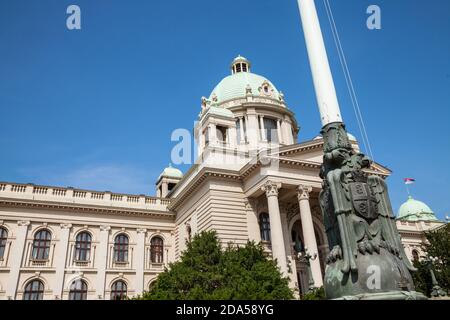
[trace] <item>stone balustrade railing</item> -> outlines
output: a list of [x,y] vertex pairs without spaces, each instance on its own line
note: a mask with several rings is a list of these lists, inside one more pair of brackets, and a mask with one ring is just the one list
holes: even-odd
[[66,188],[46,186],[40,186],[32,184],[23,184],[0,182],[0,198],[7,198],[42,201],[49,201],[65,203],[120,207],[124,207],[132,209],[145,209],[162,211],[166,211],[171,199],[153,197],[142,195],[134,195],[113,193],[108,191],[102,192],[70,188]]

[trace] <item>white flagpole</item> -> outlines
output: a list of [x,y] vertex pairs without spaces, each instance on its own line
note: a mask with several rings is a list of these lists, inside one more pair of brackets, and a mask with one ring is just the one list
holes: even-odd
[[321,118],[322,126],[335,122],[343,122],[342,119],[336,92],[324,42],[314,0],[298,0],[298,4],[307,48],[317,101]]
[[407,191],[408,197],[412,197],[411,196],[409,188],[409,185],[405,182],[406,189]]

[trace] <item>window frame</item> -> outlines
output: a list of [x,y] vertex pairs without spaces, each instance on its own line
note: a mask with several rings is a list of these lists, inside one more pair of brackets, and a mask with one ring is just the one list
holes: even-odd
[[[33,238],[32,255],[32,259],[35,261],[45,261],[49,260],[51,245],[52,240],[52,236],[51,232],[47,229],[41,229],[36,232]],[[41,234],[45,234],[44,236]]]
[[[110,300],[122,300],[126,299],[127,295],[127,284],[125,281],[121,280],[116,280],[111,286]],[[122,284],[120,288],[118,288],[118,284],[120,283]],[[119,299],[116,298],[119,297]]]
[[[38,279],[33,279],[29,281],[28,281],[24,289],[22,300],[32,301],[35,300],[43,300],[45,291],[45,287],[44,282]],[[38,282],[38,285],[37,290],[34,284]]]
[[260,230],[261,241],[264,242],[271,242],[271,236],[270,231],[271,233],[270,222],[270,217],[268,213],[266,212],[261,212],[259,215],[259,219],[258,219]]
[[[150,257],[151,263],[160,264],[164,263],[164,241],[162,237],[158,236],[153,236],[150,242]],[[158,243],[154,243],[157,242],[158,240]]]
[[[117,235],[116,236],[114,240],[114,262],[119,263],[127,263],[128,261],[129,249],[129,237],[126,233],[121,233]],[[123,239],[127,239],[124,242]]]
[[[75,261],[86,262],[90,261],[91,256],[92,240],[92,236],[89,232],[85,231],[83,231],[78,233],[75,239]],[[88,236],[84,238],[83,237],[83,236]]]
[[[279,143],[278,128],[278,119],[264,116],[263,118],[264,132],[264,136],[266,141],[270,143]],[[272,123],[273,127],[269,129],[268,123]]]
[[[77,279],[72,282],[72,283],[70,287],[69,296],[69,300],[78,301],[83,300],[87,300],[88,286],[86,281],[82,279]],[[76,285],[81,284],[81,288],[80,288]]]
[[0,261],[4,259],[4,255],[6,250],[6,246],[8,239],[8,231],[4,226],[0,227]]

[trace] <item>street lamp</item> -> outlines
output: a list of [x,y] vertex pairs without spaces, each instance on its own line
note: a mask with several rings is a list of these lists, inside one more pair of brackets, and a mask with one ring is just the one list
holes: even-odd
[[316,259],[318,255],[317,254],[317,253],[310,254],[306,245],[304,251],[301,251],[297,253],[297,257],[300,262],[304,262],[305,263],[307,267],[308,277],[308,292],[310,292],[314,290],[315,289],[313,276],[312,274],[310,261]]
[[433,262],[435,262],[439,259],[429,256],[431,257],[426,258],[427,265],[430,271],[432,282],[432,289],[431,296],[434,297],[445,296],[447,295],[445,291],[440,287],[436,279],[433,268]]

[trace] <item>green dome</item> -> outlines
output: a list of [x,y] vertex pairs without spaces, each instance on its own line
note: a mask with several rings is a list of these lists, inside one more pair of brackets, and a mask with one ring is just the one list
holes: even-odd
[[398,213],[398,219],[402,220],[411,221],[438,221],[438,220],[429,206],[422,202],[414,199],[410,196],[408,200],[400,206]]
[[[232,61],[232,69],[235,64],[244,63],[248,65],[246,71],[241,70],[237,71],[233,69],[233,74],[224,78],[213,90],[209,98],[212,104],[219,104],[225,101],[233,99],[245,97],[249,89],[252,95],[263,95],[276,99],[280,99],[280,93],[270,81],[264,77],[250,72],[250,62],[244,57],[239,56]],[[265,92],[263,86],[264,84],[268,85]]]
[[170,164],[169,167],[165,168],[159,177],[159,179],[163,177],[174,178],[181,179],[183,176],[183,174],[179,169],[173,168]]

